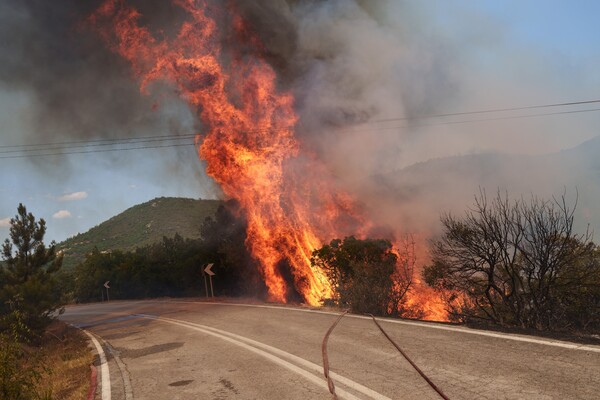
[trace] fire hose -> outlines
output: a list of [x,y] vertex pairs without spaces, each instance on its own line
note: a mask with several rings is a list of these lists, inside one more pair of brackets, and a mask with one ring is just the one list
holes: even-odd
[[[327,351],[327,344],[330,335],[340,321],[348,312],[348,309],[338,316],[338,317],[325,334],[322,344],[323,365],[325,378],[327,379],[329,390],[332,395],[333,400],[337,400],[337,396],[335,392],[335,385],[329,373],[329,361]],[[432,381],[410,358],[401,348],[387,333],[380,325],[372,314],[368,314],[379,329],[383,334],[410,364],[440,397],[445,400],[450,400]]]

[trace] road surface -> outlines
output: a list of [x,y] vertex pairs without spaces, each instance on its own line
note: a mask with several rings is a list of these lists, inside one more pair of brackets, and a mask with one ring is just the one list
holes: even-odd
[[[100,303],[68,307],[60,319],[82,328],[91,335],[107,361],[102,366],[98,356],[98,387],[95,398],[102,400],[156,399],[164,400],[203,399],[331,399],[322,368],[321,342],[338,314],[300,308],[168,300]],[[592,399],[600,397],[600,346],[574,344],[518,335],[507,335],[439,324],[380,319],[382,326],[434,383],[451,399]],[[329,337],[328,352],[331,371],[339,399],[441,399],[438,395],[418,374],[368,318],[357,316],[345,316]]]

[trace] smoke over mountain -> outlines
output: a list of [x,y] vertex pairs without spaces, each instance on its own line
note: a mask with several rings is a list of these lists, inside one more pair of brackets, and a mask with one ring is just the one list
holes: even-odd
[[[238,0],[229,2],[218,22],[228,24],[227,7],[235,7],[262,41],[264,57],[276,71],[281,89],[293,93],[299,120],[296,130],[304,146],[314,151],[345,189],[359,198],[384,221],[391,222],[402,230],[431,230],[441,207],[460,210],[478,185],[499,185],[509,190],[536,192],[537,175],[518,176],[499,165],[491,172],[496,178],[481,177],[465,184],[428,186],[425,197],[420,189],[409,190],[389,181],[395,172],[414,163],[438,157],[487,152],[538,154],[567,147],[566,132],[571,132],[582,141],[596,134],[597,118],[521,120],[518,124],[509,122],[460,124],[455,120],[419,120],[422,115],[514,105],[517,100],[523,105],[568,100],[561,97],[565,75],[561,64],[549,67],[535,49],[510,46],[506,38],[509,27],[479,11],[413,2],[357,0]],[[196,116],[168,85],[154,85],[148,94],[142,95],[128,65],[107,47],[85,21],[102,1],[78,1],[8,0],[0,3],[0,36],[11,39],[0,41],[0,90],[0,104],[8,104],[18,94],[26,105],[21,128],[6,133],[6,143],[37,143],[62,139],[114,138],[160,134],[188,134],[203,130]],[[127,1],[140,11],[140,25],[148,26],[157,38],[174,36],[186,15],[178,5],[167,1]],[[552,163],[538,173],[557,178],[544,181],[542,191],[553,193],[571,185],[572,177],[568,172],[556,174],[563,167]],[[182,152],[175,149],[166,159],[163,179],[176,175],[198,160],[181,158]],[[589,99],[585,78],[571,84],[571,92]],[[444,183],[455,179],[455,171],[435,171],[435,177]],[[200,182],[210,184],[202,172],[195,172]],[[434,217],[418,219],[413,215],[426,215]]]

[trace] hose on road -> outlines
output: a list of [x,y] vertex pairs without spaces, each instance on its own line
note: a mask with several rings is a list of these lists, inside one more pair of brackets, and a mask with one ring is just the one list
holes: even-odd
[[384,335],[394,346],[411,365],[425,380],[440,396],[443,400],[450,400],[431,380],[408,356],[400,347],[385,331],[377,321],[373,315],[369,314],[373,321]]
[[[333,400],[338,400],[337,396],[335,392],[335,386],[329,372],[329,361],[327,351],[327,345],[329,337],[334,329],[340,321],[348,312],[348,309],[338,316],[338,317],[325,334],[322,344],[323,367],[325,378],[327,379],[329,390],[332,395]],[[410,364],[436,392],[443,400],[450,400],[410,358],[390,336],[384,330],[372,314],[368,314],[379,329],[384,335]]]
[[335,386],[333,381],[330,376],[329,371],[329,363],[327,351],[327,343],[330,335],[336,326],[340,321],[348,312],[347,310],[340,314],[336,320],[328,330],[325,335],[322,343],[322,347],[323,365],[325,378],[327,379],[329,390],[334,400],[337,400],[337,396],[335,392]]

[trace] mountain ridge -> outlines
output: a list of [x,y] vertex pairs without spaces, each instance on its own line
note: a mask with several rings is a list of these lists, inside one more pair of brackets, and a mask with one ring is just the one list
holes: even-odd
[[162,240],[163,236],[173,237],[176,233],[185,238],[194,239],[200,237],[200,224],[208,217],[214,216],[218,208],[223,202],[219,200],[211,200],[169,197],[159,197],[129,208],[90,229],[86,232],[75,235],[57,244],[57,250],[61,251],[64,257],[63,268],[68,271],[84,260],[86,255],[96,247],[101,251],[121,250],[126,251],[152,244]]

